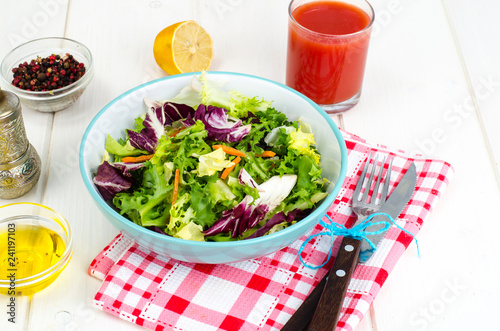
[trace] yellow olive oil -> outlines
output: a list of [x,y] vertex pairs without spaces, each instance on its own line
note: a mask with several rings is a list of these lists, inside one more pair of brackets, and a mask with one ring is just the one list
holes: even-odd
[[0,279],[5,280],[14,278],[18,280],[35,275],[47,269],[59,261],[63,255],[66,247],[64,240],[55,232],[45,227],[36,225],[16,225],[8,228],[0,233]]

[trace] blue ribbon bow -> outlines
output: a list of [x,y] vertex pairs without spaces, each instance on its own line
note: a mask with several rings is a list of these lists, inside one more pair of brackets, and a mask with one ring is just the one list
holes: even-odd
[[[333,246],[334,236],[345,236],[360,240],[366,240],[374,252],[378,248],[369,240],[367,236],[379,234],[384,232],[390,228],[393,225],[402,231],[412,236],[417,246],[418,257],[420,257],[418,242],[414,235],[397,224],[396,224],[394,220],[389,214],[383,213],[373,213],[366,218],[363,222],[353,227],[348,229],[343,225],[333,222],[331,218],[326,214],[325,215],[329,221],[329,223],[324,222],[322,218],[319,222],[327,231],[325,231],[309,236],[300,247],[298,254],[300,260],[303,265],[311,269],[318,269],[327,264],[331,257]],[[330,236],[330,248],[327,259],[324,263],[318,266],[308,265],[302,258],[302,253],[309,241],[318,236],[321,236],[326,235]],[[370,223],[372,218],[379,215],[382,215],[388,218],[390,221],[382,221]],[[384,227],[376,231],[366,231],[366,228],[383,223]]]

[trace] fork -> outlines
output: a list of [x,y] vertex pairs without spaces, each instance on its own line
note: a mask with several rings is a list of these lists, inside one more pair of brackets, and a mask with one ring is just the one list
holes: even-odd
[[[358,224],[363,220],[373,213],[377,212],[381,208],[381,204],[387,199],[389,185],[386,185],[385,180],[384,181],[380,199],[376,200],[380,185],[386,160],[385,156],[382,162],[373,192],[373,196],[369,197],[369,192],[372,184],[375,171],[378,160],[378,155],[375,156],[371,173],[362,196],[360,196],[364,181],[370,163],[371,153],[367,158],[363,171],[354,191],[352,205],[352,211],[357,215],[358,219],[355,224]],[[392,167],[392,159],[391,157],[386,175],[385,178],[390,178]]]
[[[282,329],[282,331],[291,331],[304,330],[309,324],[309,330],[333,330],[338,320],[349,282],[357,264],[361,242],[357,239],[345,236],[342,241],[333,266],[328,273],[310,294]],[[384,158],[380,167],[373,190],[371,190],[377,166],[379,155],[375,156],[369,179],[365,180],[370,165],[371,157],[371,152],[367,158],[361,175],[353,192],[352,209],[357,217],[355,226],[361,223],[370,215],[378,211],[387,198],[392,165],[391,157],[383,183],[382,177],[387,157]],[[381,184],[383,184],[381,195],[378,200],[377,197]],[[354,259],[351,254],[355,254]]]

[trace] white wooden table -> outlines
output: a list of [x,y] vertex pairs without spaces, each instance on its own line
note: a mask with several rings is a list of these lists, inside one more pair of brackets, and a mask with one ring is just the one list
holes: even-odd
[[[500,2],[492,0],[371,0],[377,16],[370,48],[361,102],[348,112],[334,118],[340,127],[371,141],[449,161],[457,171],[454,179],[418,236],[421,252],[419,260],[414,244],[409,248],[387,280],[367,315],[356,330],[500,330],[498,315],[500,292],[500,247],[497,236],[500,230],[500,220],[494,211],[500,203],[499,177],[500,133],[496,128],[500,123],[500,24],[497,19]],[[18,298],[15,325],[7,322],[7,296],[0,297],[0,330],[139,330],[141,328],[92,308],[91,303],[100,283],[86,273],[92,259],[118,232],[101,215],[86,192],[78,170],[78,148],[83,132],[96,113],[118,95],[142,83],[166,75],[155,63],[152,52],[153,41],[157,33],[170,24],[192,18],[204,26],[214,39],[215,55],[211,70],[244,72],[284,83],[288,0],[109,0],[1,0],[0,5],[0,58],[22,41],[45,36],[65,36],[82,42],[90,48],[95,58],[96,73],[93,81],[77,104],[59,113],[45,114],[24,108],[23,113],[28,136],[43,160],[42,177],[33,191],[15,201],[30,201],[44,204],[61,212],[71,223],[75,237],[74,256],[69,266],[51,287],[30,299]],[[14,201],[2,200],[0,206]]]

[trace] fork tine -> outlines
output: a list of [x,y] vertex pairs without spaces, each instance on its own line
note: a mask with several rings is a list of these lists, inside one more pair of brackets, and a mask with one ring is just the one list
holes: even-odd
[[383,188],[381,196],[381,200],[382,202],[386,200],[388,193],[392,168],[392,166],[393,158],[390,158],[389,164],[384,181]]
[[[382,176],[384,171],[385,162],[387,158],[387,157],[384,156],[381,163],[379,172],[377,176],[377,183],[376,181],[375,186],[373,189],[373,195],[372,199],[376,199],[377,197],[378,192],[380,188],[380,181],[382,180]],[[377,164],[376,163],[372,166],[375,168]],[[383,201],[381,197],[380,200],[381,202],[386,200],[384,199]]]
[[361,200],[359,197],[361,190],[363,186],[364,179],[369,166],[371,157],[371,152],[367,157],[362,173],[359,180],[353,193],[353,197],[357,198],[356,199],[356,200],[361,201]]
[[379,155],[377,154],[376,154],[374,159],[373,164],[371,171],[370,176],[367,183],[365,190],[361,199],[361,201],[365,201],[368,202],[368,198],[369,194],[373,181],[373,179]]

